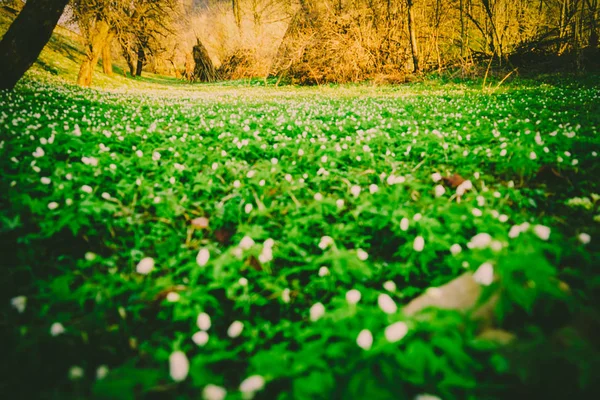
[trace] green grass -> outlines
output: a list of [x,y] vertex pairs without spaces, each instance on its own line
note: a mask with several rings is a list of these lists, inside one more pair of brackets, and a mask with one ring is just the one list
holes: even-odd
[[[0,92],[0,240],[3,256],[0,311],[4,343],[0,390],[19,398],[208,398],[207,385],[224,386],[230,399],[243,398],[239,384],[249,376],[260,375],[266,384],[254,396],[261,399],[412,399],[428,393],[444,399],[556,398],[597,393],[600,361],[598,349],[598,259],[600,115],[598,77],[513,81],[492,92],[475,83],[429,81],[407,86],[258,87],[256,81],[192,86],[158,77],[138,80],[97,76],[99,91],[71,86],[74,61],[65,55],[63,71],[60,58],[52,60],[57,76],[38,64],[13,92]],[[480,280],[484,299],[497,296],[492,327],[512,333],[516,338],[506,346],[480,335],[490,328],[467,312],[431,309],[410,317],[402,309],[411,300],[468,272],[483,271],[491,265],[495,281]],[[170,376],[169,357],[181,350],[190,364],[189,375],[180,383]],[[400,321],[409,330],[400,340],[390,342],[385,329]],[[207,342],[200,345],[201,337],[197,319],[202,312],[211,316]],[[441,181],[437,177],[458,174],[471,183],[470,190]],[[358,347],[357,338],[367,328],[374,338],[370,349]],[[146,275],[139,262],[151,257],[155,267]],[[361,292],[357,305],[347,300],[351,289]],[[386,293],[399,308],[379,305]],[[230,330],[235,320],[244,324],[239,336]],[[200,216],[208,219],[208,227],[198,227]]]

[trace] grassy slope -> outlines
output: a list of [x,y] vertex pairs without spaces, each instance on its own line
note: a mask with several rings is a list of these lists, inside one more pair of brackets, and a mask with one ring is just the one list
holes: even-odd
[[[296,398],[407,398],[426,391],[448,398],[522,398],[531,391],[552,398],[576,392],[595,393],[599,363],[597,338],[587,333],[597,325],[598,204],[590,208],[566,206],[568,199],[600,193],[598,161],[599,93],[597,76],[583,81],[516,82],[490,94],[473,85],[428,83],[399,87],[350,86],[313,88],[257,88],[239,84],[189,85],[158,77],[140,80],[95,75],[100,91],[73,87],[79,54],[77,41],[57,32],[36,66],[14,93],[0,94],[1,167],[0,196],[1,238],[9,268],[3,269],[2,294],[28,296],[27,311],[20,315],[3,302],[1,310],[9,340],[0,376],[11,378],[0,388],[30,397],[89,398],[92,390],[107,397],[198,397],[206,383],[223,384],[236,399],[239,382],[250,374],[263,374],[269,382],[263,399],[290,392]],[[474,271],[485,261],[491,261],[501,280],[490,288],[504,291],[499,327],[517,334],[517,344],[501,350],[478,339],[476,327],[454,313],[436,312],[431,320],[383,314],[376,304],[384,282],[393,280],[398,288],[390,293],[398,305],[469,270]],[[456,203],[451,187],[443,197],[434,197],[433,172],[459,173],[472,180],[475,188]],[[168,376],[167,355],[177,347],[185,351],[193,366],[189,380],[175,386]],[[209,343],[201,349],[191,341],[200,310],[213,316]],[[383,338],[384,327],[398,320],[408,321],[411,331],[405,340],[392,345]],[[504,245],[502,251],[466,249],[468,240],[484,231]],[[530,229],[510,239],[511,226],[525,222],[551,226],[551,238],[544,242]],[[268,237],[275,239],[274,260],[258,267],[249,256],[259,256]],[[135,273],[135,265],[144,255],[156,258],[156,272],[145,277]],[[376,338],[370,353],[356,347],[356,334],[367,327]],[[239,260],[236,246],[246,234],[259,243]],[[316,323],[308,321],[309,307],[322,301],[328,313]],[[226,333],[234,318],[245,322],[243,336],[232,341]],[[200,215],[210,218],[210,230],[193,232],[189,222]],[[363,296],[356,308],[346,305],[345,293],[355,287]],[[334,236],[337,250],[322,251],[318,246],[322,235]],[[200,248],[210,249],[210,262],[200,269],[194,259]],[[71,366],[82,366],[86,377],[74,383],[67,378]],[[48,333],[54,321],[66,326],[66,334],[52,338]],[[94,374],[100,364],[112,369],[105,381],[96,381]],[[415,236],[426,238],[423,252],[413,251]],[[171,291],[179,291],[181,300],[170,304],[163,299]],[[453,243],[461,244],[463,252],[453,257],[448,250]],[[389,174],[405,177],[404,183],[388,184]],[[577,237],[588,232],[593,241],[584,247]],[[82,157],[97,157],[98,166],[83,164]],[[357,259],[358,247],[369,252],[368,260]],[[317,275],[322,265],[329,266],[330,276]],[[349,192],[354,184],[362,188],[359,198]],[[402,218],[410,219],[408,230],[400,229]],[[45,149],[44,157],[33,157],[38,147]],[[284,301],[286,288],[291,291],[291,302]],[[93,188],[89,195],[81,190],[84,184]],[[538,130],[544,144],[535,143]],[[249,141],[240,148],[235,139]],[[374,183],[379,192],[368,193]]]

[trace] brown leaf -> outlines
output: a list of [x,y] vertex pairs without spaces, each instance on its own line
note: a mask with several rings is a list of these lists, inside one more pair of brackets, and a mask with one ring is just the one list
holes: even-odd
[[224,228],[224,227],[216,230],[214,233],[215,238],[217,242],[224,245],[228,244],[232,236],[234,235],[235,231],[230,229]]
[[263,270],[262,264],[260,262],[255,256],[251,255],[246,261],[246,265],[255,270],[260,272],[261,271]]
[[443,181],[445,185],[455,189],[464,182],[465,182],[465,179],[461,176],[456,173],[451,176],[445,177],[444,176]]

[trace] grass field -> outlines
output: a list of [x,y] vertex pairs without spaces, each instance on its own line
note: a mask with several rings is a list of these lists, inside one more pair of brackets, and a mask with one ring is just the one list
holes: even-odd
[[[599,77],[519,80],[499,86],[434,80],[405,86],[273,87],[244,82],[195,86],[153,77],[142,81],[101,77],[99,90],[77,88],[66,83],[67,73],[50,74],[39,64],[13,92],[0,93],[0,238],[3,253],[1,318],[4,342],[1,391],[17,398],[224,398],[286,399],[436,399],[564,398],[572,394],[591,395],[598,390],[600,359],[598,336],[600,185],[599,175],[600,81]],[[437,288],[466,275],[482,289],[479,303],[408,313],[406,305],[416,298],[450,307],[461,294]],[[493,316],[478,313],[486,305],[493,307]]]

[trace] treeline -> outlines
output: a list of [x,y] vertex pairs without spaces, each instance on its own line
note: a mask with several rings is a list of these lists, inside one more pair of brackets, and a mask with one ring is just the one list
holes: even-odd
[[483,65],[496,65],[510,68],[540,66],[584,69],[598,62],[598,36],[599,0],[70,0],[28,0],[0,44],[0,55],[4,61],[0,71],[1,87],[10,87],[35,60],[49,36],[48,28],[56,24],[58,12],[68,3],[67,14],[83,38],[85,53],[77,83],[85,87],[91,84],[94,67],[101,59],[105,73],[112,74],[112,56],[116,54],[132,76],[139,76],[145,67],[155,72],[174,75],[185,79],[205,81],[274,75],[303,83],[343,82],[370,79],[404,79],[411,74],[447,70],[459,70],[465,73],[477,73]]

